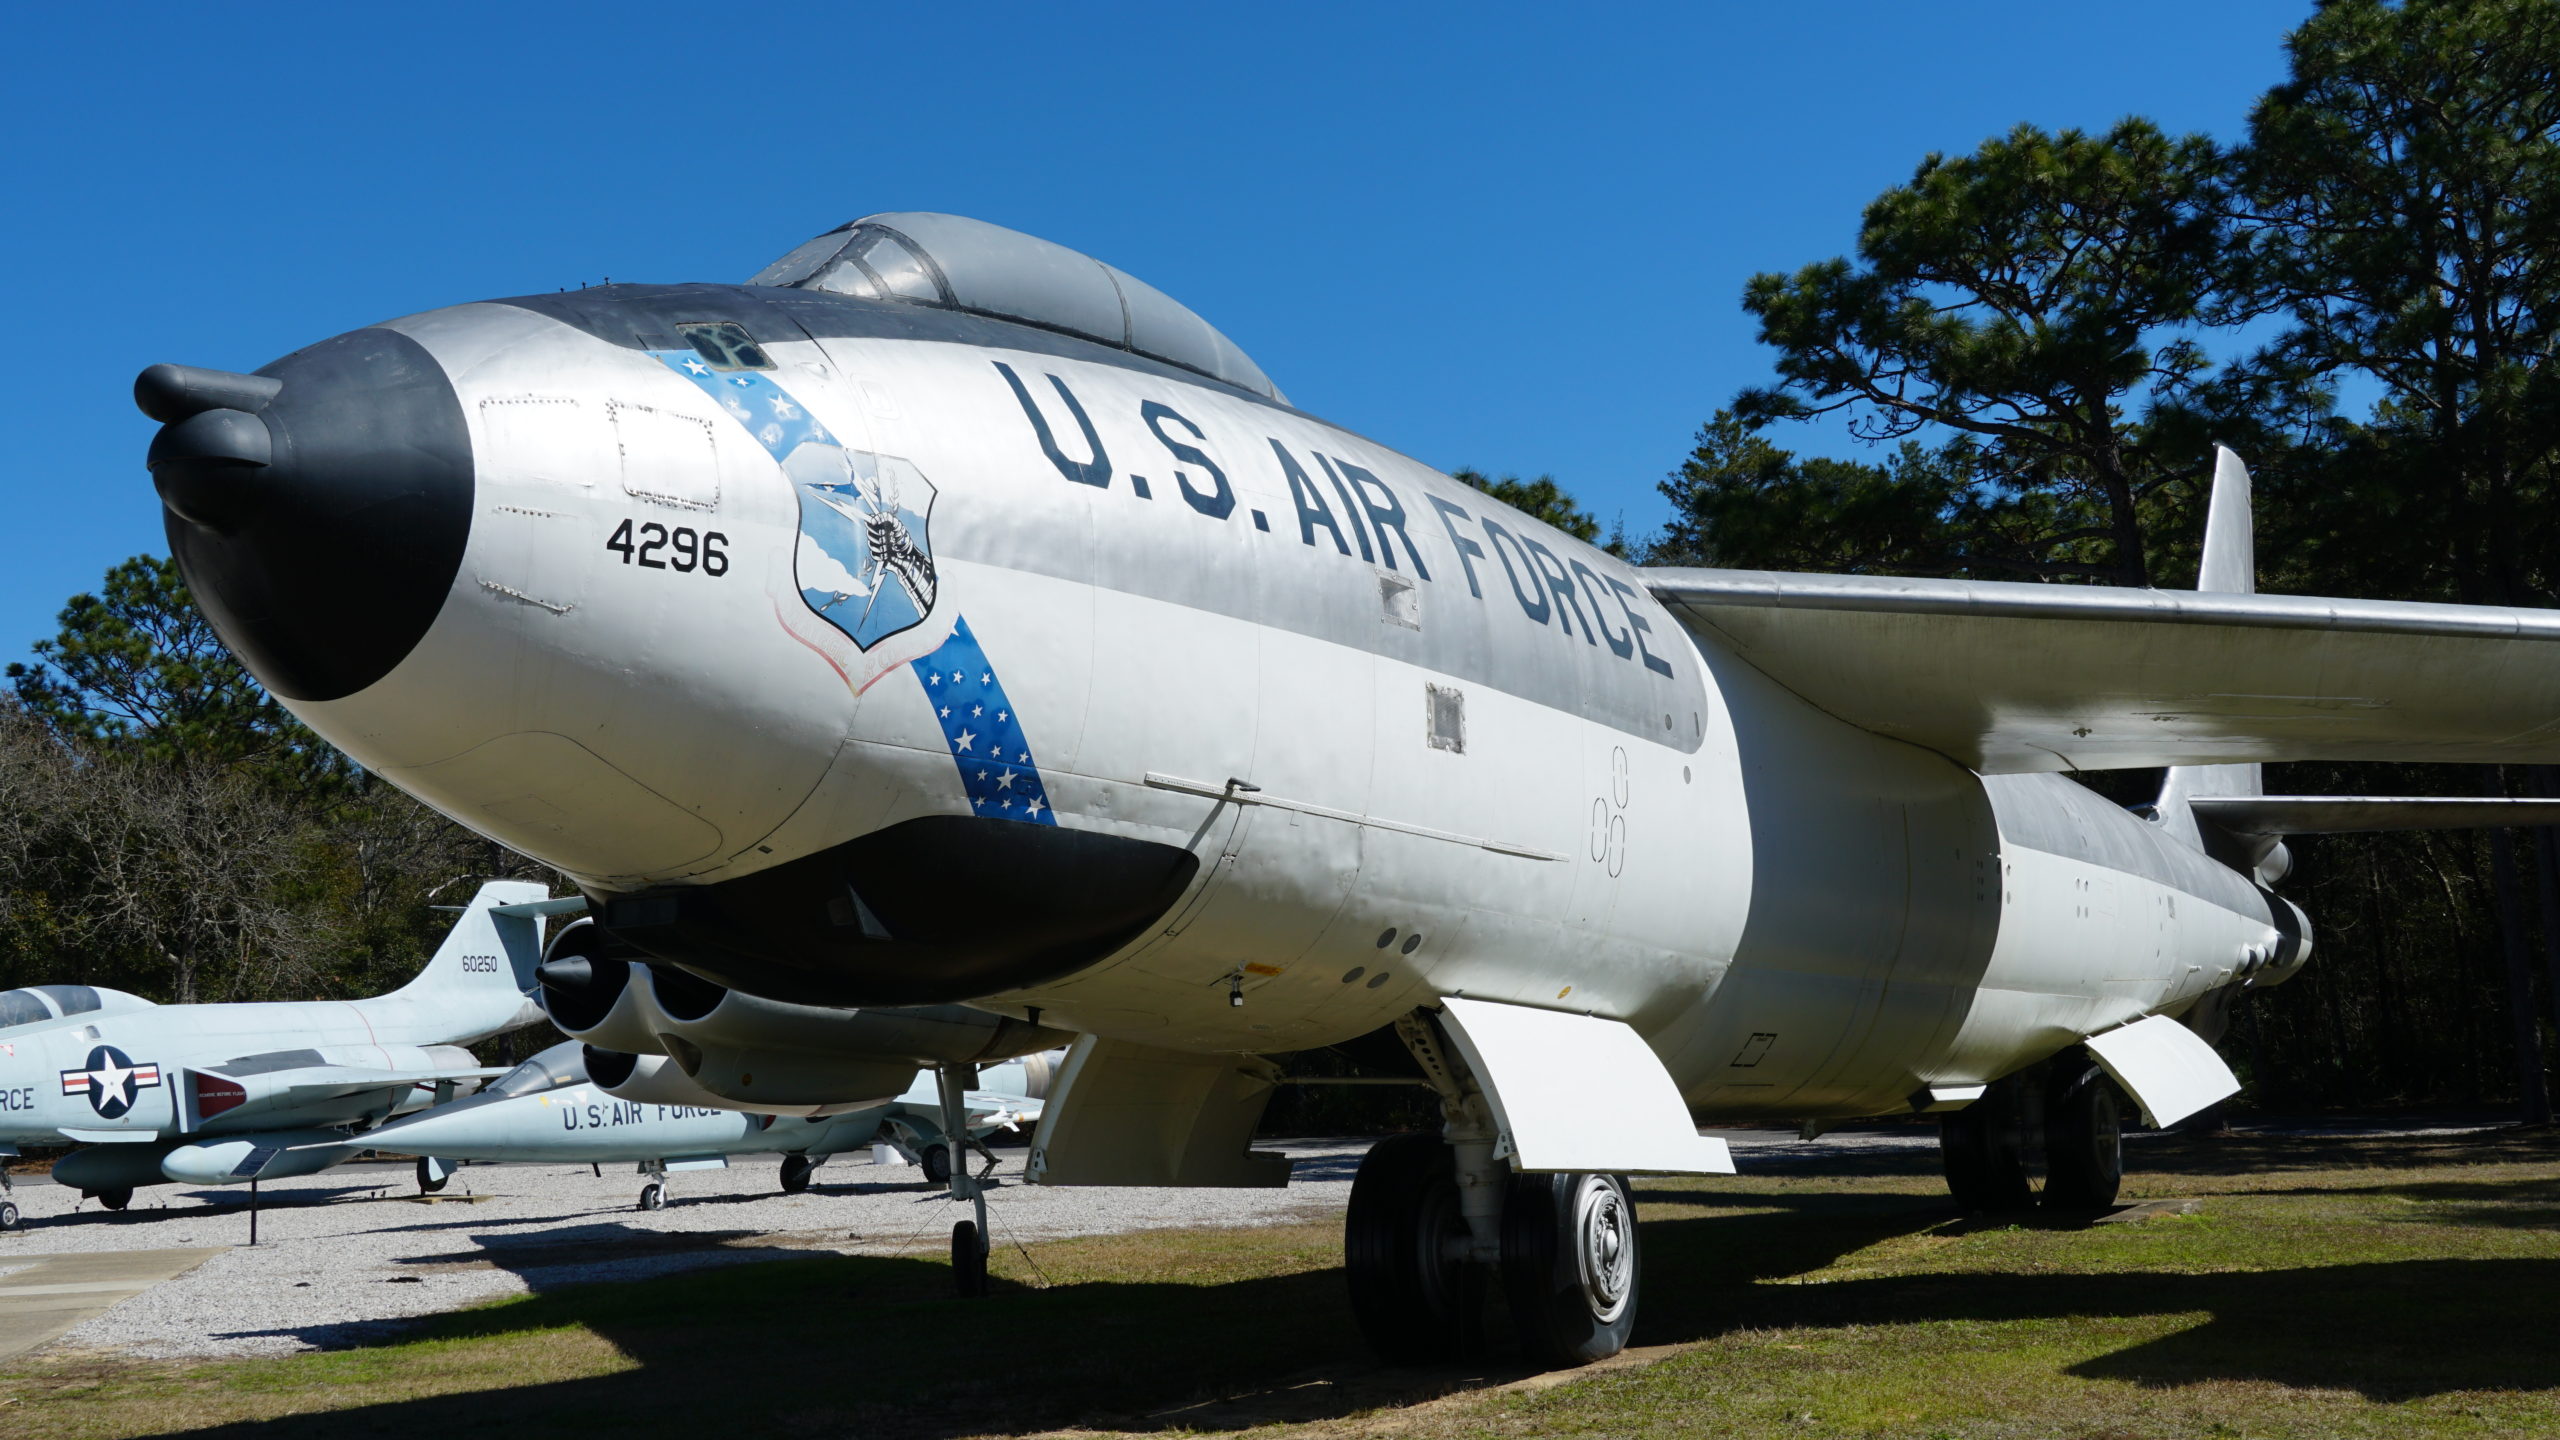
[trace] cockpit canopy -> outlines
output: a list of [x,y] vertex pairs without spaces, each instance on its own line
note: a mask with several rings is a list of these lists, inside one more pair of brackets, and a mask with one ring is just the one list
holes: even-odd
[[124,992],[90,986],[53,984],[0,991],[0,1029],[47,1022],[89,1014],[119,1012],[151,1007],[151,1002]]
[[1062,246],[986,222],[940,213],[898,212],[866,216],[799,246],[748,280],[749,285],[799,288],[962,310],[1064,332],[1170,363],[1286,404],[1286,399],[1250,358],[1194,312],[1125,272]]
[[589,1083],[583,1043],[572,1040],[548,1048],[530,1057],[488,1086],[487,1093],[511,1098]]

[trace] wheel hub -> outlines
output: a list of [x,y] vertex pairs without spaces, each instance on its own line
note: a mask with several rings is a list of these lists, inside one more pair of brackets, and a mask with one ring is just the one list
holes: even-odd
[[1625,1309],[1633,1292],[1634,1271],[1632,1238],[1633,1214],[1623,1191],[1599,1176],[1588,1176],[1577,1186],[1573,1231],[1579,1281],[1593,1316],[1603,1325],[1613,1323]]

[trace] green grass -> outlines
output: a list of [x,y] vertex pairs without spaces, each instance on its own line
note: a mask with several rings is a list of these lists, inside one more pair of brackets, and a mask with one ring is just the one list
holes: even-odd
[[51,1353],[0,1370],[0,1432],[13,1440],[197,1432],[281,1437],[558,1435],[637,1426],[664,1436],[959,1436],[1077,1430],[1632,1436],[2066,1437],[2560,1435],[2560,1139],[2514,1135],[2438,1142],[2176,1141],[2140,1145],[2128,1199],[2202,1197],[2199,1213],[2084,1229],[1961,1221],[1921,1158],[1871,1162],[1851,1172],[1641,1184],[1647,1288],[1636,1354],[1588,1372],[1532,1377],[1502,1361],[1431,1374],[1382,1371],[1366,1363],[1343,1302],[1332,1226],[1145,1234],[1043,1244],[997,1256],[1000,1294],[976,1303],[948,1299],[945,1267],[919,1259],[813,1257],[531,1296],[438,1318],[398,1344],[262,1361],[152,1362]]

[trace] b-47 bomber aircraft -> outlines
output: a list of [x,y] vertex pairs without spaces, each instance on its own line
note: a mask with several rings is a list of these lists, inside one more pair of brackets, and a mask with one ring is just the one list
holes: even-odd
[[[0,1155],[27,1145],[82,1145],[54,1165],[53,1178],[116,1211],[127,1207],[136,1188],[173,1182],[216,1185],[318,1173],[352,1154],[301,1148],[345,1141],[348,1129],[421,1108],[506,1070],[482,1067],[463,1046],[541,1020],[533,995],[547,891],[539,884],[493,880],[481,886],[416,979],[386,996],[343,1002],[159,1005],[119,991],[54,984],[0,993]],[[18,1209],[0,1196],[0,1229],[17,1223]]]
[[[2050,1204],[2103,1204],[2117,1185],[2119,1099],[2168,1124],[2236,1088],[2206,1040],[2238,996],[2296,973],[2311,950],[2306,917],[2278,894],[2289,832],[2540,820],[2493,803],[2261,795],[2262,760],[2560,760],[2560,618],[2543,612],[2255,595],[2244,470],[2223,456],[2196,592],[1635,568],[1294,405],[1233,343],[1159,290],[1069,249],[958,216],[875,214],[799,246],[743,285],[618,285],[455,306],[327,338],[250,374],[155,365],[137,383],[171,544],[193,593],[256,676],[320,734],[448,816],[574,876],[606,937],[676,972],[779,1005],[968,1005],[1079,1034],[1035,1131],[1029,1177],[1041,1184],[1280,1185],[1286,1161],[1247,1149],[1283,1053],[1333,1045],[1382,1057],[1441,1096],[1443,1132],[1386,1139],[1363,1162],[1345,1226],[1349,1281],[1364,1331],[1390,1357],[1425,1360],[1472,1344],[1489,1274],[1534,1355],[1569,1364],[1626,1344],[1642,1274],[1626,1173],[1728,1169],[1698,1121],[1941,1113],[1950,1183],[1978,1203],[2028,1198],[2027,1140],[2042,1138]],[[2172,766],[2155,804],[2123,810],[2066,772]]]
[[[638,1208],[652,1211],[666,1204],[668,1172],[724,1167],[729,1156],[782,1151],[780,1186],[787,1193],[804,1192],[826,1158],[877,1143],[924,1162],[928,1180],[947,1180],[950,1154],[936,1077],[925,1071],[897,1099],[827,1116],[779,1116],[703,1106],[621,1100],[593,1082],[586,1045],[573,1040],[543,1050],[478,1093],[378,1126],[349,1145],[420,1158],[431,1189],[441,1189],[458,1162],[636,1163],[646,1176]],[[1036,1056],[986,1068],[965,1101],[970,1141],[1039,1118],[1041,1092],[1055,1059]]]

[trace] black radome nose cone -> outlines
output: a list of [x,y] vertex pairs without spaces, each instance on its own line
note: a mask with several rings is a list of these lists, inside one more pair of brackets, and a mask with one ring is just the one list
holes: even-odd
[[377,327],[323,340],[251,375],[156,365],[136,380],[137,403],[163,425],[147,461],[164,502],[169,542],[191,592],[223,639],[267,688],[289,700],[326,701],[354,694],[382,678],[406,657],[433,624],[459,569],[470,526],[475,477],[465,416],[442,367],[415,340]]

